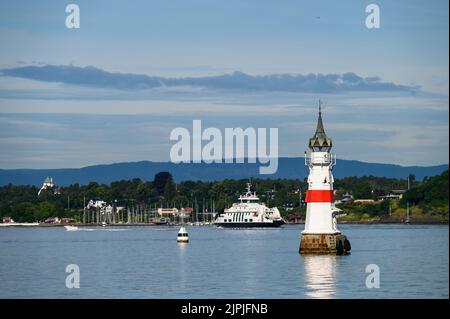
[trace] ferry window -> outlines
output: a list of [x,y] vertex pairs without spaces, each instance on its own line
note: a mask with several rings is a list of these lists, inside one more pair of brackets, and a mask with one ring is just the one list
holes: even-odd
[[246,219],[243,221],[247,222],[249,220]]
[[253,222],[253,219],[249,219],[250,222]]

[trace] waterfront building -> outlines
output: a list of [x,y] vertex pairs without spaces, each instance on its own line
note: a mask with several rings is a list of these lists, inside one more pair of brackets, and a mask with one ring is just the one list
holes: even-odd
[[10,217],[5,216],[4,218],[3,216],[3,220],[2,220],[4,224],[10,224],[14,223],[14,220]]
[[158,215],[162,217],[170,217],[168,218],[175,216],[173,215],[178,215],[179,211],[177,208],[158,208],[157,211]]
[[389,194],[388,195],[380,196],[379,195],[379,199],[383,200],[390,199],[399,200],[403,198],[403,196],[406,192],[406,190],[391,190]]

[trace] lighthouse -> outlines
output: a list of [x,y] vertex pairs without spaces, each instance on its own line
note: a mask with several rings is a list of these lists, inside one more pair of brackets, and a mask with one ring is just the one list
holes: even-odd
[[346,237],[338,230],[335,215],[338,210],[334,205],[333,180],[332,170],[336,163],[336,155],[331,153],[332,141],[325,133],[322,117],[321,105],[319,100],[319,113],[316,131],[313,137],[309,141],[309,153],[305,152],[305,165],[309,167],[308,186],[305,201],[307,203],[305,227],[301,234],[299,253],[315,253],[348,254],[351,248],[350,244]]

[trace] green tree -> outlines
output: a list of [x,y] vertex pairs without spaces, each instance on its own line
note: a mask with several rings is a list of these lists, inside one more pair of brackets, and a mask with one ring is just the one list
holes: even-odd
[[165,190],[166,184],[172,182],[173,184],[173,179],[171,174],[168,172],[160,172],[156,174],[154,178],[153,184],[157,191],[159,195],[160,195],[164,194]]
[[353,192],[354,198],[357,199],[365,199],[372,198],[372,186],[368,183],[361,183],[363,184],[355,185]]

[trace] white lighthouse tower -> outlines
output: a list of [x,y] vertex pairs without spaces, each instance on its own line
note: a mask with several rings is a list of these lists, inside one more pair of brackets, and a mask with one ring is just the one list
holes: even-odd
[[309,146],[310,152],[305,154],[305,163],[309,168],[308,185],[308,189],[305,200],[307,204],[305,228],[301,235],[301,239],[299,253],[328,253],[345,254],[349,252],[351,248],[349,242],[346,237],[341,234],[337,227],[335,214],[337,210],[334,205],[333,180],[332,170],[336,163],[336,156],[330,152],[332,147],[332,140],[326,135],[322,120],[321,104],[319,100],[319,114],[317,126],[315,134],[309,141]]

